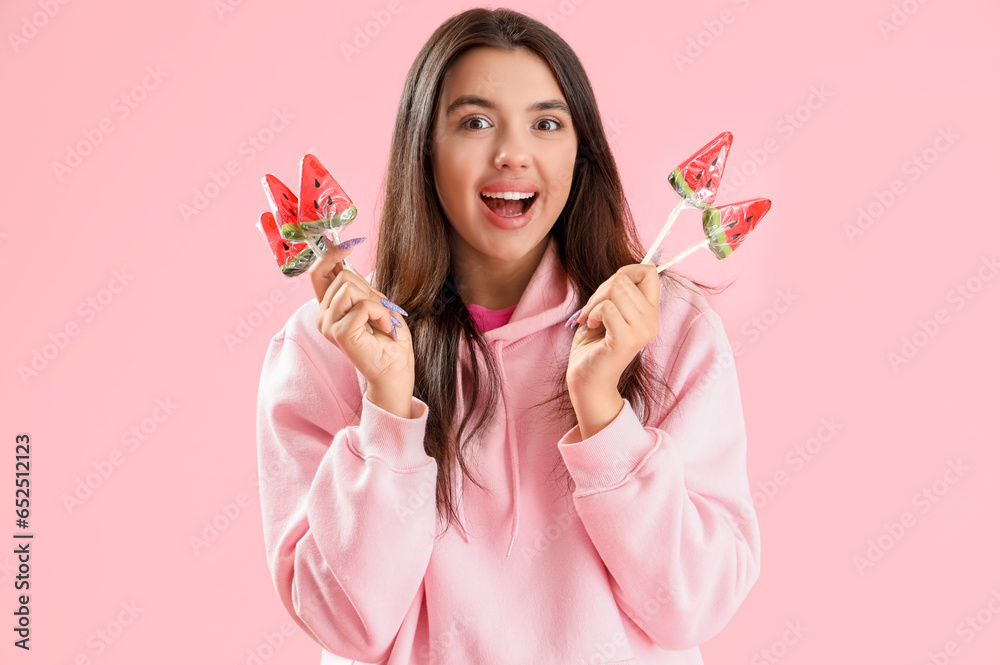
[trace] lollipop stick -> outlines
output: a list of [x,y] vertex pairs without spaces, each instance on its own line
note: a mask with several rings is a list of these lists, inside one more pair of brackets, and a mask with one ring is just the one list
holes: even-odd
[[305,239],[307,243],[314,253],[317,259],[323,255],[324,251],[320,249],[319,245],[312,236],[306,235]]
[[[323,256],[326,251],[320,248],[314,236],[306,234],[305,237],[306,242],[313,251],[317,259]],[[342,266],[351,270],[357,272],[345,258],[341,262]],[[341,244],[335,228],[333,231],[335,238],[335,245]],[[329,241],[329,238],[324,235],[323,237]]]
[[645,257],[641,263],[645,264],[652,263],[651,258],[663,240],[682,209],[685,207],[685,201],[682,197],[671,212],[665,224],[647,252]]
[[684,258],[698,249],[703,247],[707,248],[710,242],[709,238],[706,238],[685,250],[657,268],[657,272],[660,273],[671,265]]
[[[333,236],[333,243],[337,245],[341,244],[338,227],[335,227],[329,230]],[[357,273],[357,272],[349,262],[346,258],[341,260],[341,265],[345,268],[349,269],[354,272]]]

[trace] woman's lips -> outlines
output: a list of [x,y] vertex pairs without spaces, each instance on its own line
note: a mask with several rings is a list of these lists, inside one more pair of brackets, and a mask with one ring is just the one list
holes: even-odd
[[[483,193],[480,193],[480,197],[487,206],[497,214],[504,217],[514,217],[526,213],[533,205],[538,194],[525,198],[515,200],[509,199],[514,204],[509,206],[504,204],[508,199],[504,199],[495,197],[490,197]],[[516,214],[506,215],[495,210],[503,207],[509,207],[515,210],[520,210]]]
[[525,211],[521,215],[510,217],[505,217],[496,213],[486,205],[483,195],[478,196],[481,207],[487,220],[494,226],[503,230],[513,230],[521,228],[525,226],[530,222],[534,215],[535,201],[539,196],[537,192],[530,200],[530,204]]

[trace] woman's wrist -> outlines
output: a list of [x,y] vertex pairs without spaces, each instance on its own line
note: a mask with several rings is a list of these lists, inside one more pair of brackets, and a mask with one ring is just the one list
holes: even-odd
[[581,440],[587,439],[601,431],[617,417],[624,405],[624,400],[614,386],[610,391],[604,391],[570,390],[570,397],[580,430]]
[[393,386],[382,386],[377,384],[369,383],[366,394],[369,401],[380,408],[401,418],[411,419],[412,387],[407,391],[405,387]]

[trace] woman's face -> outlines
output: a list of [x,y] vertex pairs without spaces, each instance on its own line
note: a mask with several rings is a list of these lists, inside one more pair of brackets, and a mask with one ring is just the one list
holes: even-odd
[[[464,53],[453,65],[443,79],[431,140],[431,159],[438,196],[451,227],[449,231],[452,253],[467,266],[487,265],[520,260],[545,241],[568,198],[577,151],[577,134],[560,88],[545,62],[526,48],[510,53],[495,48],[478,47]],[[532,197],[518,201],[484,196],[484,191],[533,193]]]

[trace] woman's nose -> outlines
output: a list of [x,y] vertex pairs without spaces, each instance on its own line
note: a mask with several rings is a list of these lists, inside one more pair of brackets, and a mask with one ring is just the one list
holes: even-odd
[[501,142],[497,149],[495,157],[495,166],[498,168],[508,167],[513,168],[519,168],[527,166],[530,162],[530,158],[524,141],[512,136],[508,134]]

